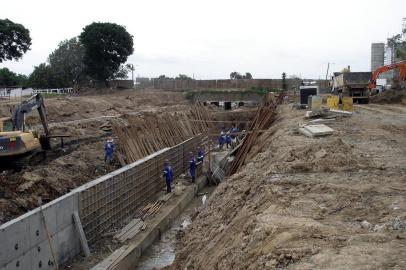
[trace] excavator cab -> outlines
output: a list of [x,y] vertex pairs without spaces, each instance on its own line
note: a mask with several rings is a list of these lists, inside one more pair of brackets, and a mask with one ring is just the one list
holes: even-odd
[[0,118],[0,132],[9,132],[13,131],[13,122],[11,117],[3,117],[5,118]]
[[[19,168],[26,164],[33,164],[39,160],[43,160],[45,157],[45,150],[50,149],[50,136],[47,123],[45,107],[43,99],[40,94],[37,94],[19,104],[13,114],[13,117],[0,118],[0,169],[3,165],[14,164]],[[25,124],[25,115],[34,110],[37,109],[42,123],[45,134],[40,136],[35,132],[26,129]]]

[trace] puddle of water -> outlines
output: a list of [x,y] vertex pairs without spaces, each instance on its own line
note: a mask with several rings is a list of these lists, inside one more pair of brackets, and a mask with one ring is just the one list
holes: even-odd
[[207,195],[199,196],[194,198],[194,199],[181,215],[178,216],[174,221],[170,229],[163,233],[160,240],[157,241],[149,248],[146,251],[141,257],[138,266],[134,269],[139,270],[150,270],[159,269],[172,264],[175,258],[177,250],[177,246],[179,242],[179,234],[184,231],[184,229],[192,223],[191,217],[195,211],[200,206],[205,203],[215,187],[205,187],[201,192],[207,192]]
[[162,235],[160,240],[154,243],[142,256],[136,270],[148,270],[159,269],[172,264],[175,258],[176,250],[176,246],[178,243],[178,235],[179,231],[183,230],[185,226],[191,225],[191,220],[190,216],[186,214],[183,214],[175,220],[171,228]]

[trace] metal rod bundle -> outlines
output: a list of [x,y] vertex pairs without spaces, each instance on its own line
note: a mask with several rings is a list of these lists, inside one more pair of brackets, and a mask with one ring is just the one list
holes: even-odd
[[234,161],[231,165],[230,172],[231,175],[235,173],[243,166],[248,155],[252,148],[256,143],[257,138],[262,134],[263,130],[268,129],[272,123],[275,119],[276,111],[277,106],[282,103],[284,98],[285,94],[284,92],[280,93],[276,99],[270,94],[265,96],[261,106],[258,109],[256,115],[249,128],[246,136],[243,141],[241,146],[236,153]]

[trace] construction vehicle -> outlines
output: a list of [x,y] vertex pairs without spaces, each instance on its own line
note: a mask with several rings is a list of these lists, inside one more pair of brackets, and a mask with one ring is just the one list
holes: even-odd
[[333,80],[333,90],[334,94],[340,96],[340,100],[345,96],[353,97],[353,102],[361,103],[365,104],[369,102],[370,92],[368,86],[371,79],[371,72],[343,72],[341,73],[335,73]]
[[372,72],[372,76],[370,82],[369,81],[368,88],[370,89],[371,93],[372,94],[376,93],[377,83],[376,84],[379,75],[385,72],[395,69],[399,69],[399,81],[401,82],[405,81],[406,77],[406,60],[401,62],[400,62],[382,66]]
[[[45,151],[50,149],[50,134],[47,121],[46,111],[43,98],[39,93],[18,105],[13,114],[13,117],[0,118],[0,165],[3,167],[12,164],[20,167],[26,164],[31,165],[41,160],[45,159]],[[27,129],[25,122],[26,115],[37,108],[44,131],[44,135],[39,136],[38,133]]]

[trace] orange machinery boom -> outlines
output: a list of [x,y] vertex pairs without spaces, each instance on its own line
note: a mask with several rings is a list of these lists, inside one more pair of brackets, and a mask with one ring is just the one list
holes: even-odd
[[376,80],[380,74],[397,68],[399,69],[400,74],[399,78],[401,82],[405,80],[406,76],[406,61],[396,63],[387,65],[380,67],[374,71],[373,71],[370,83],[369,82],[368,88],[371,89],[376,88]]

